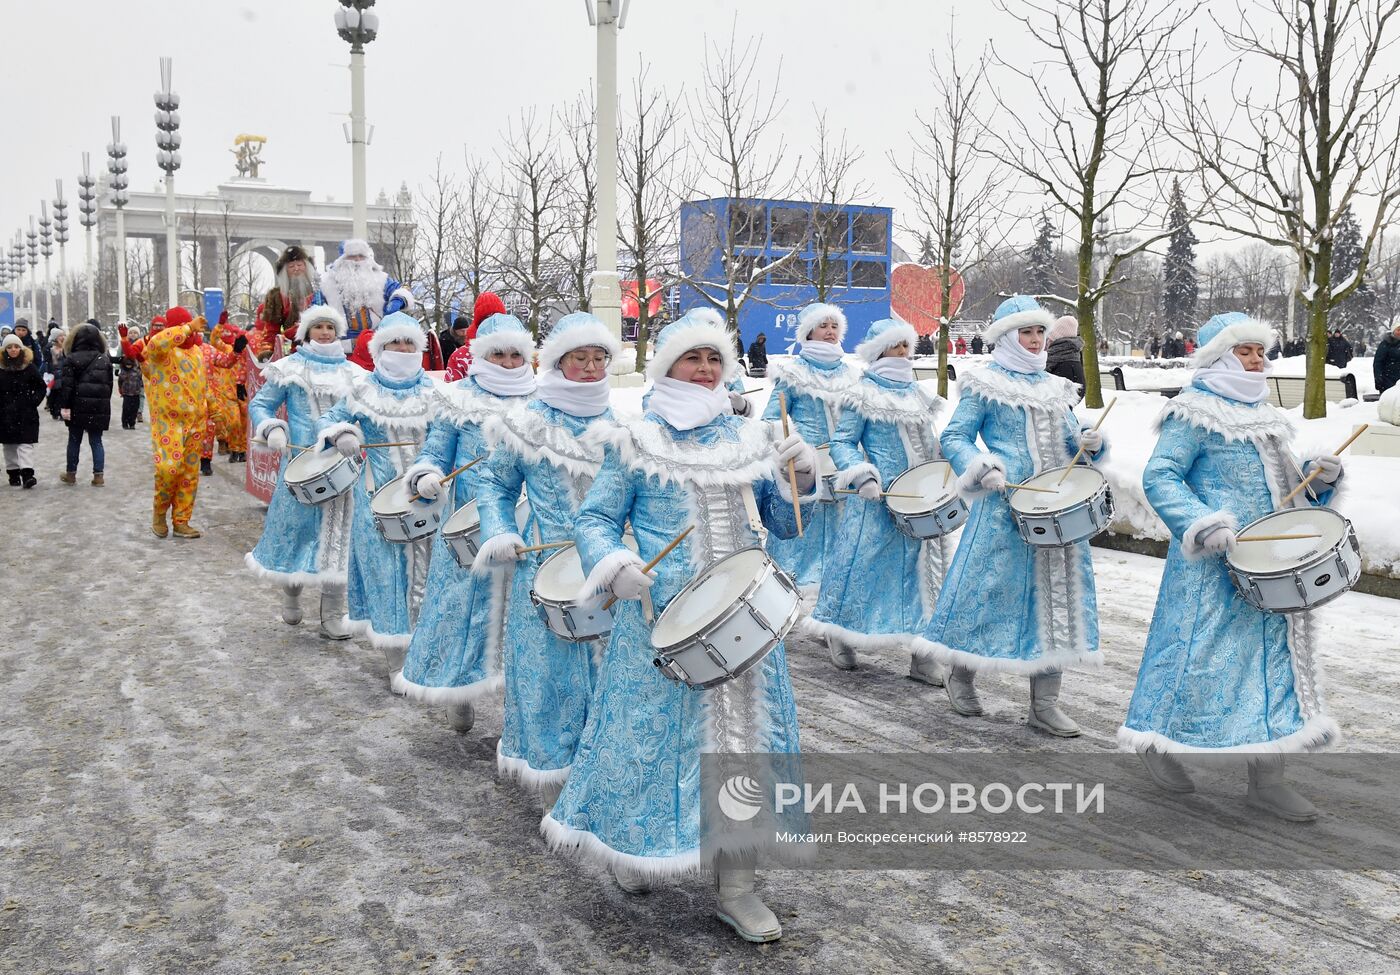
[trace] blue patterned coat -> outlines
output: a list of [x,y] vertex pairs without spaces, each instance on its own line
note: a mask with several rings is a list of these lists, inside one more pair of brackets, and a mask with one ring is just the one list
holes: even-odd
[[[815,610],[807,626],[810,632],[864,648],[907,649],[922,633],[934,608],[953,545],[946,535],[920,542],[900,533],[883,499],[872,502],[851,494],[845,499]],[[837,488],[853,488],[873,474],[884,488],[908,468],[940,457],[934,420],[944,401],[927,395],[915,383],[892,381],[867,372],[848,393],[847,404],[831,442],[831,457],[838,470]]]
[[968,373],[960,382],[960,401],[941,437],[943,452],[960,476],[959,486],[968,500],[975,498],[930,623],[914,649],[921,655],[974,670],[1033,674],[1101,664],[1092,558],[1088,541],[1064,547],[1032,547],[1020,538],[1005,493],[980,493],[976,484],[994,456],[1005,464],[1007,482],[1018,483],[1042,471],[1066,465],[1078,449],[1081,426],[1072,412],[1079,395],[1071,382],[1044,372],[1023,375],[994,364]]
[[[447,548],[440,531],[435,534],[426,584],[427,597],[413,632],[402,670],[393,676],[393,691],[430,704],[458,705],[498,691],[502,684],[501,651],[509,609],[509,582],[503,575],[480,576],[462,568]],[[482,424],[524,402],[524,397],[502,397],[485,390],[471,377],[436,389],[438,404],[421,451],[406,473],[412,488],[421,473],[445,475],[482,455],[487,449]],[[484,461],[457,476],[445,488],[451,492],[454,511],[475,498],[484,468]]]
[[[1202,553],[1200,535],[1218,524],[1238,528],[1277,509],[1278,503],[1299,481],[1302,473],[1289,447],[1294,432],[1288,418],[1268,404],[1243,404],[1194,385],[1169,402],[1159,421],[1160,438],[1142,477],[1147,498],[1173,534],[1134,693],[1118,739],[1125,748],[1136,749],[1152,745],[1164,751],[1298,751],[1330,744],[1340,736],[1336,723],[1325,713],[1316,656],[1317,624],[1313,613],[1268,614],[1253,608],[1237,594],[1222,555]],[[1306,490],[1289,503],[1292,508],[1327,503],[1335,493],[1329,486],[1310,501]]]
[[[365,475],[356,483],[347,593],[350,629],[364,634],[377,649],[406,651],[423,597],[433,542],[431,537],[407,544],[386,542],[374,525]],[[418,454],[436,405],[435,382],[423,374],[401,382],[387,379],[377,372],[357,375],[347,397],[318,421],[318,435],[329,444],[342,432],[358,430],[365,443],[408,442],[405,446],[368,449],[365,470],[377,490],[404,472]]]
[[[305,505],[295,499],[285,486],[284,473],[288,457],[279,462],[279,472],[259,543],[245,557],[245,565],[257,575],[287,585],[345,586],[347,577],[353,497],[349,494],[321,505]],[[263,369],[264,384],[248,405],[249,420],[256,438],[264,439],[273,428],[285,430],[291,445],[309,446],[316,442],[317,419],[334,407],[348,392],[352,381],[363,372],[343,357],[332,358],[315,355],[304,346],[291,355],[267,364]],[[276,415],[285,406],[286,420]]]
[[[498,747],[498,771],[530,788],[562,784],[567,778],[588,713],[600,643],[569,643],[550,632],[529,600],[538,567],[554,550],[527,554],[508,571],[493,571],[489,575],[509,582],[511,612],[506,625],[503,651],[505,684],[504,719]],[[493,451],[482,475],[479,494],[483,541],[519,531],[514,512],[523,487],[530,503],[535,529],[527,545],[573,540],[576,515],[603,461],[603,446],[587,438],[590,430],[612,423],[611,410],[592,418],[579,418],[536,399],[488,422],[485,432]]]
[[[651,876],[684,872],[700,866],[700,757],[702,753],[799,753],[797,716],[782,644],[742,677],[706,690],[695,690],[664,677],[651,662],[650,624],[639,601],[623,601],[614,606],[614,626],[602,664],[589,718],[564,791],[541,829],[555,848],[573,848],[604,864],[624,863]],[[649,560],[689,525],[695,530],[657,566],[649,598],[657,615],[696,574],[720,557],[758,544],[740,489],[751,488],[761,520],[770,532],[791,537],[796,531],[794,512],[777,477],[768,425],[724,415],[693,431],[679,432],[650,411],[639,422],[599,432],[607,456],[577,518],[575,534],[589,579],[584,588],[599,592],[628,558],[620,539],[629,520],[643,560]],[[804,518],[813,505],[804,498]]]
[[[781,426],[779,392],[785,395],[789,417],[794,429],[809,444],[815,447],[832,441],[845,398],[858,378],[856,371],[843,362],[825,363],[799,355],[784,364],[774,359],[775,385],[762,417]],[[835,541],[837,524],[843,502],[816,505],[811,523],[804,523],[804,536],[790,539],[769,536],[768,550],[781,567],[803,588],[820,586],[824,560],[830,555]]]

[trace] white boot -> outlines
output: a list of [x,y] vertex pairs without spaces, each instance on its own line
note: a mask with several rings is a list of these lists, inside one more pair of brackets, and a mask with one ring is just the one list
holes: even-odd
[[1248,780],[1247,805],[1291,822],[1313,822],[1319,817],[1317,808],[1284,781],[1284,757],[1280,754],[1265,754],[1248,760]]
[[470,702],[450,706],[447,710],[447,723],[451,729],[460,734],[464,734],[470,731],[474,724],[475,718],[474,707]]
[[650,893],[652,888],[650,883],[642,872],[634,870],[620,863],[613,866],[613,876],[620,889],[631,895],[642,895]]
[[382,648],[389,674],[389,686],[391,693],[397,693],[393,687],[393,675],[398,674],[402,671],[408,647],[402,646],[395,646],[386,644]]
[[721,854],[716,865],[715,878],[717,901],[717,916],[732,927],[744,940],[756,943],[775,941],[781,937],[782,931],[780,923],[774,914],[761,900],[755,892],[756,871],[750,862],[734,856]]
[[1058,704],[1062,678],[1061,672],[1056,671],[1030,676],[1030,708],[1028,718],[1028,725],[1058,737],[1075,737],[1081,734],[1080,727],[1060,709]]
[[545,814],[550,813],[563,790],[565,782],[542,784],[540,791],[540,798],[542,810]]
[[967,668],[953,665],[945,681],[945,687],[952,709],[958,714],[964,716],[982,716],[984,712],[974,686],[974,672]]
[[1188,794],[1195,791],[1194,783],[1178,759],[1169,753],[1156,751],[1149,748],[1138,751],[1150,777],[1157,786],[1167,792],[1179,794]]
[[324,638],[337,641],[350,639],[351,634],[346,624],[345,586],[327,586],[322,587],[320,599],[320,621],[319,634]]
[[830,658],[833,665],[839,669],[849,671],[857,668],[857,662],[855,648],[843,642],[834,636],[828,636],[827,641]]
[[911,654],[909,678],[936,687],[945,687],[946,671],[942,664],[930,657],[924,657],[917,654]]
[[302,585],[283,585],[282,621],[288,625],[294,626],[300,624],[303,619],[303,613],[300,604],[300,597],[303,589]]

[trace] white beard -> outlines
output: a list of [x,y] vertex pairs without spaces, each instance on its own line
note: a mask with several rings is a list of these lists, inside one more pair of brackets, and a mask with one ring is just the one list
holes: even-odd
[[358,262],[341,258],[331,264],[321,279],[321,291],[328,305],[342,309],[348,319],[353,321],[356,313],[362,308],[368,309],[374,322],[382,317],[384,309],[384,290],[389,276],[377,265],[367,260]]
[[318,284],[314,270],[308,269],[307,273],[294,278],[290,277],[285,268],[277,274],[277,285],[284,297],[289,301],[292,308],[298,310],[305,308],[317,290]]

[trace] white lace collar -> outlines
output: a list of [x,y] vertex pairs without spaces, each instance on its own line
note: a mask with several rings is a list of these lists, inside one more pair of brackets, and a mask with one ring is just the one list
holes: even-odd
[[829,369],[816,368],[798,355],[788,362],[775,361],[773,365],[775,381],[791,389],[796,393],[808,395],[838,407],[844,402],[851,387],[857,384],[859,375],[857,371],[844,363]]
[[565,470],[573,477],[595,477],[603,461],[603,443],[593,435],[595,430],[616,424],[610,411],[590,419],[581,434],[563,424],[553,422],[549,413],[529,408],[526,404],[515,402],[511,409],[489,419],[482,427],[488,446],[493,450],[501,446],[519,456],[528,463],[547,463]]
[[1188,387],[1167,402],[1154,425],[1158,431],[1166,417],[1175,417],[1207,431],[1218,433],[1228,441],[1248,440],[1258,444],[1272,437],[1286,442],[1296,433],[1294,426],[1287,416],[1268,403],[1253,405],[1241,403],[1195,388]]
[[947,405],[942,397],[925,392],[916,382],[900,389],[880,384],[874,381],[859,381],[851,384],[841,404],[855,410],[870,420],[881,421],[916,429],[931,428],[935,418]]
[[261,371],[265,382],[282,386],[296,386],[313,395],[332,393],[338,398],[345,396],[351,388],[357,374],[364,372],[360,368],[347,360],[340,360],[334,364],[310,360],[298,353],[275,360],[263,366]]
[[386,388],[374,380],[371,373],[363,373],[353,379],[352,404],[355,411],[388,430],[409,433],[423,432],[436,413],[438,398],[435,392],[435,381],[425,376],[418,385],[401,389]]
[[491,418],[505,413],[524,402],[524,397],[502,397],[483,392],[478,388],[471,386],[465,380],[458,383],[437,385],[435,389],[437,416],[451,420],[457,426],[465,426],[470,424],[481,425]]
[[1003,369],[989,366],[968,371],[959,378],[960,394],[974,393],[982,398],[1013,407],[1056,411],[1071,410],[1080,399],[1074,384],[1061,377],[1043,373],[1033,379],[1015,378]]
[[[689,483],[699,487],[744,485],[777,476],[769,424],[745,421],[726,415],[699,429],[703,436],[685,435],[679,440],[668,426],[656,419],[644,418],[624,426],[616,423],[596,424],[586,435],[590,441],[615,448],[625,466],[657,479],[662,483]],[[705,436],[717,423],[725,427],[715,436]]]

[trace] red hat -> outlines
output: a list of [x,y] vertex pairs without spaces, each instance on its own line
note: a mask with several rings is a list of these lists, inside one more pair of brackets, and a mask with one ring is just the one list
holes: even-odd
[[165,325],[172,327],[189,324],[194,320],[191,314],[185,307],[177,306],[169,309],[165,315]]
[[483,292],[476,299],[472,321],[473,330],[482,322],[494,314],[505,314],[507,310],[502,300],[493,292]]

